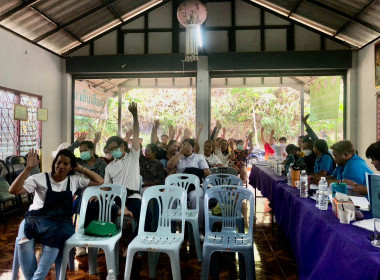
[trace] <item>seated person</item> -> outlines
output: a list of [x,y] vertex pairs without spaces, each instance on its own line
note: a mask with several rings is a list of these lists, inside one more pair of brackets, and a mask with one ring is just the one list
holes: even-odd
[[228,141],[224,139],[223,138],[220,142],[220,147],[215,149],[215,155],[218,157],[222,164],[222,166],[228,167],[233,157],[234,156],[229,153],[229,148]]
[[[185,139],[178,153],[169,160],[167,164],[168,168],[172,169],[176,167],[177,173],[183,173],[186,168],[195,168],[203,171],[204,177],[203,175],[203,179],[211,174],[208,165],[206,161],[202,155],[193,153],[195,145],[194,139]],[[199,195],[200,198],[199,203],[199,225],[200,229],[204,229],[204,215],[203,190],[201,187]],[[196,209],[196,190],[193,190],[188,193],[188,199],[190,203],[191,209]]]
[[304,160],[304,158],[300,157],[300,153],[301,149],[295,145],[293,144],[289,144],[288,146],[287,144],[286,150],[287,156],[285,162],[285,172],[287,173],[289,172],[289,168],[292,164],[299,167],[304,170],[306,167]]
[[165,170],[162,163],[157,158],[156,160],[156,155],[161,151],[156,144],[147,144],[145,151],[145,156],[140,158],[140,174],[143,180],[143,191],[148,187],[156,185],[163,185],[165,182],[165,176],[166,178]]
[[372,163],[375,167],[377,171],[380,171],[380,141],[379,141],[372,144],[367,148],[366,153],[366,157],[372,160]]
[[175,173],[175,168],[173,169],[169,169],[167,166],[168,161],[176,154],[178,153],[179,145],[177,141],[175,140],[170,140],[168,143],[167,150],[160,150],[159,154],[156,155],[156,157],[163,165],[166,172],[166,176],[170,175]]
[[[9,192],[16,195],[35,192],[33,202],[20,225],[16,243],[18,247],[19,255],[19,260],[25,279],[45,279],[60,250],[63,246],[65,241],[74,233],[74,228],[72,220],[73,196],[77,189],[97,185],[103,184],[103,178],[94,172],[76,163],[76,159],[73,153],[66,149],[60,150],[57,154],[52,165],[52,171],[47,173],[41,173],[33,175],[28,178],[30,171],[40,163],[37,157],[37,152],[32,149],[28,154],[27,166],[11,185]],[[42,244],[44,247],[38,265],[35,254],[35,246],[37,242]],[[56,272],[59,277],[60,267],[56,268]],[[74,172],[79,172],[82,174],[74,174]]]
[[334,182],[338,182],[342,181],[348,185],[353,186],[353,192],[362,195],[367,195],[366,178],[365,173],[373,174],[372,170],[370,170],[365,161],[361,158],[355,154],[355,150],[353,144],[348,140],[343,140],[338,142],[331,146],[331,148],[333,151],[333,155],[337,166],[334,171],[332,177],[327,177],[329,183]]
[[251,152],[253,148],[252,138],[253,134],[251,132],[248,136],[249,142],[249,149],[244,149],[244,141],[242,140],[238,140],[237,143],[236,149],[233,154],[233,156],[234,156],[232,160],[231,167],[232,167],[239,172],[240,178],[242,180],[243,184],[247,181],[247,174],[246,165],[247,159]]
[[303,140],[302,147],[303,151],[305,154],[304,161],[306,166],[306,170],[307,174],[311,174],[314,173],[314,169],[315,163],[317,157],[313,150],[313,142],[311,138],[309,137],[305,137]]
[[213,141],[211,140],[206,140],[203,146],[203,156],[206,160],[210,168],[216,167],[223,166],[222,162],[219,159],[213,152],[212,154]]
[[314,173],[319,176],[325,177],[329,175],[332,175],[335,168],[335,163],[333,159],[328,150],[328,146],[325,140],[317,139],[314,144],[313,149],[313,150],[317,157],[314,168]]

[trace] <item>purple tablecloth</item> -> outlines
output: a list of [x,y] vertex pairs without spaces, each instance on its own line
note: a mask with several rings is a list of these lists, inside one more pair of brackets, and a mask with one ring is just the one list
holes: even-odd
[[268,198],[269,201],[273,202],[272,195],[274,193],[273,189],[276,185],[277,183],[286,181],[286,177],[276,175],[271,169],[263,166],[260,166],[253,164],[249,178],[249,184],[260,191],[264,197]]
[[[373,247],[370,242],[370,232],[352,225],[341,224],[332,211],[330,205],[328,211],[321,211],[315,207],[315,201],[310,198],[305,199],[299,197],[299,190],[289,186],[284,182],[276,182],[274,186],[268,187],[261,185],[261,189],[272,190],[271,194],[267,196],[271,201],[273,205],[277,222],[284,230],[286,235],[290,239],[293,251],[295,255],[300,279],[335,279],[333,280],[348,279],[380,279],[380,249]],[[260,182],[267,182],[271,184],[279,178],[269,171],[259,173],[261,177],[268,176],[272,178],[260,178]],[[261,170],[267,168],[259,167]]]

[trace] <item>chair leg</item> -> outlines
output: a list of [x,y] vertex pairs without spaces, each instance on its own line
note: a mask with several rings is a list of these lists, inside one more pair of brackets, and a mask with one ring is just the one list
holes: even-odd
[[124,280],[129,280],[131,275],[132,268],[133,262],[134,253],[135,251],[130,248],[129,248],[127,252],[127,256],[125,265],[125,269]]
[[118,273],[115,262],[115,251],[111,248],[107,246],[106,246],[101,249],[103,249],[105,254],[106,260],[107,274],[110,270],[114,270],[113,271],[116,276]]
[[89,271],[89,275],[92,275],[97,274],[97,258],[98,248],[88,247],[88,261]]
[[71,272],[72,271],[75,269],[74,264],[75,252],[75,248],[72,248],[69,253],[69,257],[68,268]]
[[191,222],[191,225],[193,233],[192,235],[193,235],[195,245],[198,259],[198,261],[202,261],[202,255],[200,241],[199,227],[198,222]]
[[245,263],[246,280],[252,280],[256,279],[255,276],[255,265],[253,252],[253,248],[251,246],[250,248],[243,251],[239,255],[239,263],[240,261],[240,256],[244,255]]
[[201,280],[208,280],[209,274],[210,264],[211,254],[212,252],[205,246],[203,246],[203,257],[201,273]]
[[154,279],[156,278],[157,266],[158,261],[160,253],[158,252],[148,252],[148,257],[149,273],[149,277],[150,279]]
[[179,254],[179,247],[177,251],[173,251],[169,253],[168,253],[170,260],[171,264],[172,274],[173,280],[180,280],[181,278],[180,258]]

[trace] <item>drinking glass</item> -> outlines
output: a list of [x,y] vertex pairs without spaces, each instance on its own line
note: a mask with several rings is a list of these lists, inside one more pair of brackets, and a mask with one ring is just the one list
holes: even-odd
[[374,240],[372,241],[371,242],[372,245],[380,248],[380,219],[376,218],[374,220]]

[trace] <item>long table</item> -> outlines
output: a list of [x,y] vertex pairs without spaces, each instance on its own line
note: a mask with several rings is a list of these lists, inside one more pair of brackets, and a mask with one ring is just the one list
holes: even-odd
[[372,246],[370,242],[371,232],[351,225],[341,224],[333,213],[330,205],[327,211],[321,211],[315,207],[315,201],[310,198],[300,198],[299,190],[286,184],[285,180],[280,180],[272,171],[265,167],[253,165],[250,177],[250,184],[262,191],[263,195],[269,199],[274,209],[276,220],[289,239],[296,259],[300,279],[333,279],[337,280],[344,279],[380,279],[380,249]]

